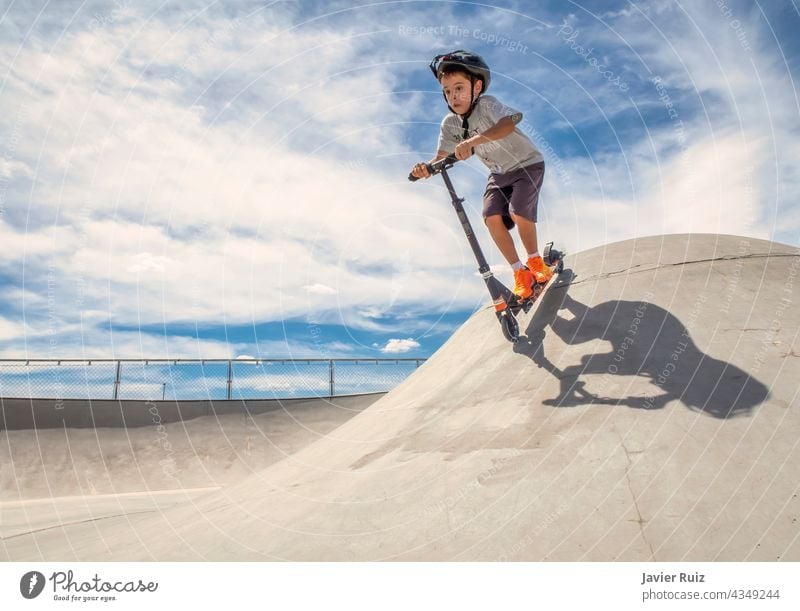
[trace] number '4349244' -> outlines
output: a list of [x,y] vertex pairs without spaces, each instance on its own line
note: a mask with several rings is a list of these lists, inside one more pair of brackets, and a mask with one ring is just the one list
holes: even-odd
[[736,599],[754,599],[758,600],[775,599],[780,599],[780,594],[779,590],[733,590],[731,598]]

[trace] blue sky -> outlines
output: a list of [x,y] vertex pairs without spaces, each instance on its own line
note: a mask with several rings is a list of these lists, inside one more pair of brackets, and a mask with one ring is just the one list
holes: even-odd
[[[327,2],[118,2],[8,1],[0,4],[0,271],[0,351],[4,358],[170,358],[428,356],[474,311],[486,304],[485,290],[440,182],[407,183],[410,165],[433,155],[445,103],[427,65],[434,54],[463,47],[483,55],[493,70],[491,93],[525,113],[523,128],[544,151],[548,165],[540,207],[540,236],[573,252],[636,236],[693,231],[739,234],[800,245],[798,56],[800,13],[796,2],[567,2],[386,2],[367,4]],[[487,254],[502,281],[511,276],[482,226],[478,212],[487,170],[473,159],[452,171]]]

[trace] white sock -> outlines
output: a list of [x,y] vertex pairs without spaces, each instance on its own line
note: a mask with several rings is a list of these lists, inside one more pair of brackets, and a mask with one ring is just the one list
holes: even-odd
[[541,256],[538,250],[532,254],[530,253],[528,253],[528,259],[540,257]]
[[523,269],[525,266],[519,261],[515,262],[517,263],[512,264],[512,270],[517,271]]

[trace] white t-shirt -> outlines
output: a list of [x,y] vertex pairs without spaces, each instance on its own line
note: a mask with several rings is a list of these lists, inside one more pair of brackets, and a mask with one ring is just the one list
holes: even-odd
[[[533,143],[519,128],[515,127],[514,131],[502,139],[486,143],[475,147],[475,153],[492,172],[501,174],[542,161],[543,156]],[[516,125],[522,118],[522,113],[501,103],[494,96],[482,95],[478,100],[468,120],[469,137],[483,133],[504,117],[511,116]],[[441,123],[438,150],[452,154],[457,144],[464,140],[461,116],[450,112]]]

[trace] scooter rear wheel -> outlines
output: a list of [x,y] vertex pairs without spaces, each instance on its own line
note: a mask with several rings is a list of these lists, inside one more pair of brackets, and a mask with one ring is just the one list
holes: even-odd
[[498,317],[504,337],[511,342],[516,344],[519,339],[519,326],[515,316],[506,310],[505,311],[498,313]]

